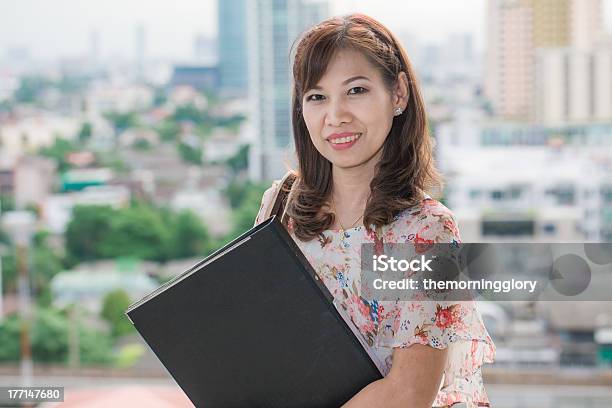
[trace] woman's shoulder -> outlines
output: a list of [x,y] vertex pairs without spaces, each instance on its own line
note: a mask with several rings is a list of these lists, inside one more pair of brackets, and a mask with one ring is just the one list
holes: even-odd
[[453,212],[445,205],[441,202],[427,195],[416,205],[406,209],[398,214],[389,226],[389,233],[405,237],[409,240],[415,239],[426,240],[434,242],[447,242],[460,241],[460,237],[456,220]]

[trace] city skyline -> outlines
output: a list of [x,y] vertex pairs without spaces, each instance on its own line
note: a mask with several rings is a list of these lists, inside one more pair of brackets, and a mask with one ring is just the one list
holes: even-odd
[[[33,58],[52,59],[90,55],[92,48],[92,37],[95,33],[99,53],[102,58],[117,56],[130,59],[135,58],[136,28],[142,26],[146,31],[147,57],[184,60],[192,58],[195,38],[199,35],[214,37],[217,33],[217,1],[178,0],[172,3],[153,3],[137,0],[126,2],[111,0],[101,3],[88,3],[71,0],[57,0],[52,6],[39,0],[24,0],[18,3],[0,2],[0,61],[11,49],[26,49]],[[431,0],[425,4],[415,1],[401,3],[377,2],[366,0],[337,0],[332,2],[332,15],[356,11],[366,13],[386,24],[398,35],[411,33],[424,43],[441,44],[450,34],[467,33],[473,36],[476,49],[483,50],[486,0],[469,0],[460,3],[450,0]],[[603,0],[604,10],[604,25],[609,33],[612,29],[612,0]],[[59,30],[57,21],[66,21]]]

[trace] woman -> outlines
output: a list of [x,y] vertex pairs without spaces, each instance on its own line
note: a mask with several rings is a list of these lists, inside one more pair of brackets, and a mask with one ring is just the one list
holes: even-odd
[[[368,385],[346,403],[344,407],[441,407],[463,402],[469,407],[490,406],[482,381],[481,364],[494,361],[495,348],[473,302],[438,303],[434,302],[371,302],[359,296],[360,278],[360,249],[362,243],[459,243],[460,239],[452,211],[425,193],[440,187],[439,176],[434,166],[424,104],[413,70],[405,51],[393,34],[380,23],[365,15],[354,14],[329,19],[306,31],[297,45],[293,69],[293,90],[292,113],[294,137],[299,167],[284,209],[286,228],[334,296],[337,305],[345,310],[383,365],[384,378]],[[280,184],[276,181],[264,194],[255,224],[262,222],[271,209]]]

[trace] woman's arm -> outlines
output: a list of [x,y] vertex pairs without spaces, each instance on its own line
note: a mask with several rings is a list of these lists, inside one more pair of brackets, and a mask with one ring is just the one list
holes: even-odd
[[447,349],[437,349],[429,346],[418,344],[414,344],[406,348],[394,348],[391,372],[384,378],[374,382],[365,387],[343,406],[343,408],[365,408],[372,407],[395,408],[431,408],[440,387],[444,368],[447,357]]

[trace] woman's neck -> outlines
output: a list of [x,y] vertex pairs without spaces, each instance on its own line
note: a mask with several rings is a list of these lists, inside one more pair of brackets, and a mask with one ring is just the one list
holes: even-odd
[[332,198],[335,206],[341,213],[345,212],[352,213],[362,211],[365,209],[366,202],[370,195],[370,185],[375,173],[375,163],[373,159],[363,165],[349,168],[342,168],[335,166],[332,167],[333,186],[332,193]]

